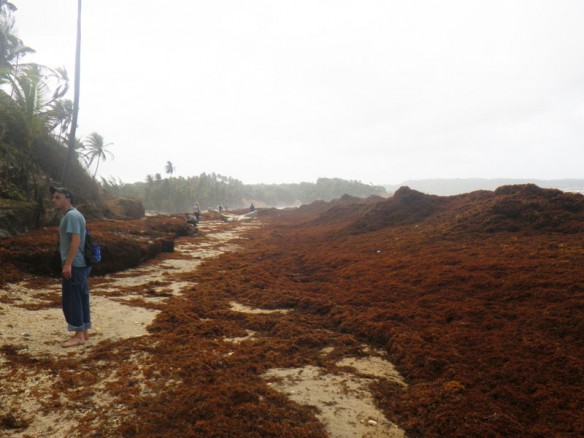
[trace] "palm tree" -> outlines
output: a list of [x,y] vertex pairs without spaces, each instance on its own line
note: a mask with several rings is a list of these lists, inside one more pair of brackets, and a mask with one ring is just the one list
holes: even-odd
[[171,176],[173,176],[172,175],[176,169],[171,162],[172,161],[167,161],[165,168],[165,172]]
[[54,69],[33,63],[20,66],[4,76],[10,86],[10,94],[23,120],[29,126],[35,124],[38,132],[43,131],[47,134],[60,126],[60,136],[63,135],[64,126],[68,125],[71,119],[71,102],[63,98],[69,88],[67,73],[64,69]]
[[75,69],[74,95],[72,117],[68,148],[65,163],[61,179],[62,183],[66,185],[70,170],[71,163],[75,152],[75,142],[79,108],[80,75],[81,34],[81,16],[82,0],[78,0],[77,29],[76,48]]
[[[78,137],[79,138],[76,138],[74,143],[75,145],[75,152],[78,157],[82,159],[85,164],[86,167],[90,167],[88,165],[89,159],[85,151],[86,150],[86,146],[83,142],[83,140]],[[67,134],[64,138],[64,144],[68,144],[69,142],[68,136]]]
[[11,72],[7,77],[11,87],[11,97],[7,93],[1,92],[10,102],[9,108],[12,116],[12,120],[19,129],[19,140],[12,145],[12,152],[6,158],[13,173],[21,182],[22,191],[38,202],[40,212],[43,208],[43,198],[41,194],[42,183],[38,169],[38,162],[36,150],[50,138],[50,132],[52,124],[51,106],[59,96],[51,95],[47,80],[52,76],[51,70],[36,64],[29,64]]
[[[105,143],[103,136],[96,132],[92,132],[88,137],[84,155],[87,160],[87,167],[89,168],[97,157],[96,168],[93,177],[94,181],[99,167],[101,159],[106,160],[108,156],[113,159],[113,154],[106,148],[112,145],[112,143]],[[68,142],[71,144],[71,141]]]
[[50,131],[55,131],[58,127],[57,137],[61,139],[68,137],[67,133],[71,122],[73,110],[73,102],[68,99],[59,99],[51,104],[51,108],[48,114],[49,115]]
[[35,140],[49,133],[49,116],[50,106],[52,102],[48,95],[50,91],[46,81],[45,68],[35,64],[31,64],[14,75],[9,76],[11,88],[12,97],[19,114],[24,123],[25,129],[25,138],[27,147],[30,148]]
[[5,0],[0,0],[0,84],[6,81],[7,75],[14,73],[14,68],[21,57],[28,53],[35,51],[24,45],[22,41],[16,35],[14,27],[14,20],[12,13],[17,9],[15,5]]

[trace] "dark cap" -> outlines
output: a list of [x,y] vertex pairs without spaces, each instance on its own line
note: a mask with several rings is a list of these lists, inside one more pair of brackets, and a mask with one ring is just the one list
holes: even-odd
[[51,186],[49,190],[51,194],[58,193],[64,194],[66,198],[70,199],[72,203],[73,201],[73,194],[69,189],[61,187],[57,187]]

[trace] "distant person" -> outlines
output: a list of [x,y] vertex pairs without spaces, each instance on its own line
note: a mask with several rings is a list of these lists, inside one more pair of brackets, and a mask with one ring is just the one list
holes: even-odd
[[198,223],[200,220],[200,216],[201,210],[198,202],[196,202],[193,207],[193,213]]
[[255,205],[253,204],[255,203],[251,203],[249,209],[250,212],[254,212],[256,209]]
[[217,208],[217,210],[220,212],[218,213],[222,213],[224,209],[224,208],[220,203]]
[[195,215],[192,215],[186,214],[186,223],[190,224],[197,227],[198,221]]
[[63,348],[83,345],[89,338],[88,330],[91,328],[89,292],[88,280],[91,269],[86,263],[83,250],[85,242],[86,228],[86,221],[82,214],[73,206],[73,195],[71,191],[65,188],[50,187],[53,208],[63,214],[60,222],[59,233],[59,249],[62,267],[62,308],[67,324],[68,331],[74,332],[73,336],[67,341],[61,344]]

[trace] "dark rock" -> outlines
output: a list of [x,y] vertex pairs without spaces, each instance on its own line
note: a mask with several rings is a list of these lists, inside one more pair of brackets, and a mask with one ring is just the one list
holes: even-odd
[[136,199],[130,198],[117,197],[108,199],[105,202],[107,212],[106,216],[115,218],[138,219],[144,217],[145,213],[144,207],[140,201]]

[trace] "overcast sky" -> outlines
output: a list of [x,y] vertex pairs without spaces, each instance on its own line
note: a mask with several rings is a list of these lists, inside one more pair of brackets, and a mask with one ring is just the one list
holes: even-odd
[[[83,0],[81,98],[78,134],[86,136],[95,131],[104,136],[116,158],[102,164],[98,175],[119,177],[125,182],[144,181],[147,174],[164,173],[168,160],[176,166],[175,177],[214,172],[248,183],[314,182],[319,177],[336,177],[381,185],[423,178],[584,178],[584,1],[580,0],[416,0],[387,1],[217,0]],[[65,66],[73,77],[77,0],[11,0],[18,8],[15,17],[20,38],[38,52],[24,59],[55,67]]]

